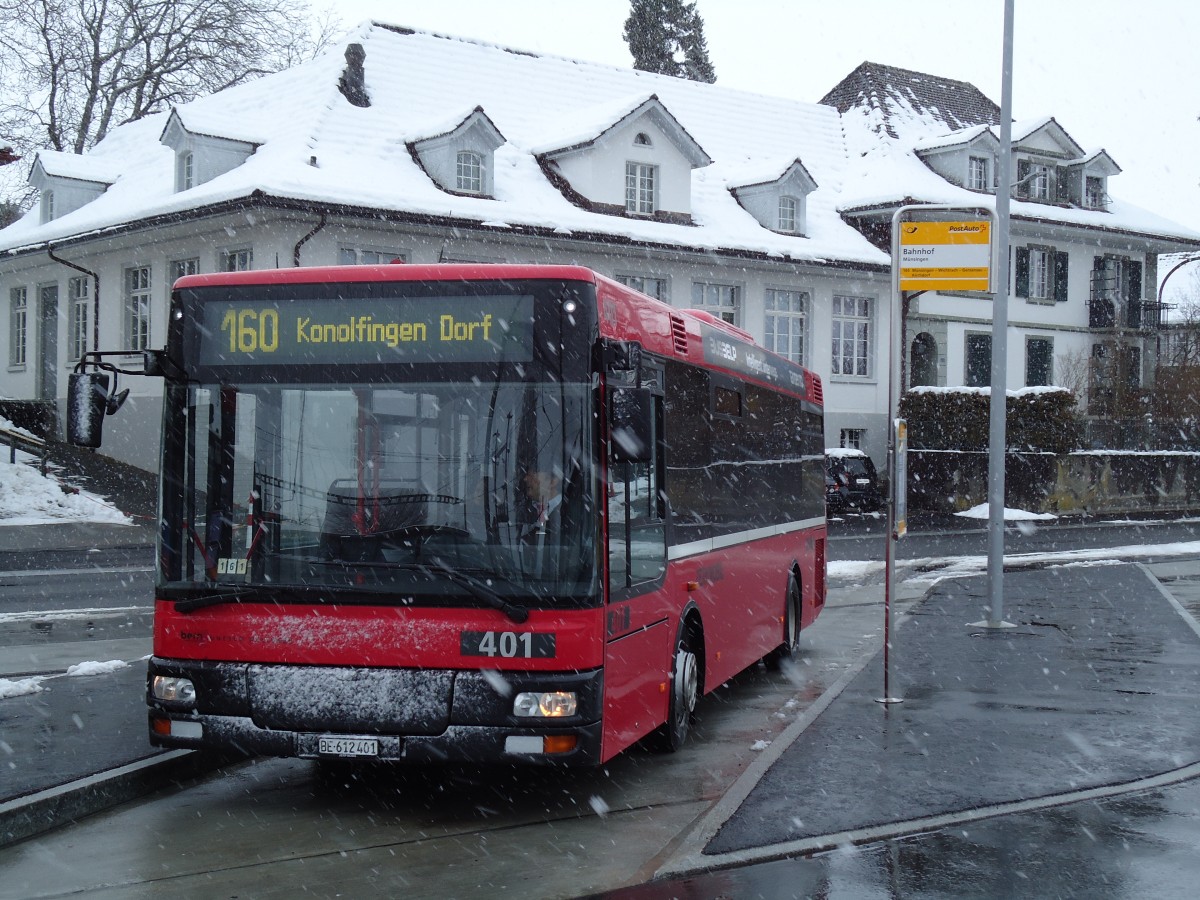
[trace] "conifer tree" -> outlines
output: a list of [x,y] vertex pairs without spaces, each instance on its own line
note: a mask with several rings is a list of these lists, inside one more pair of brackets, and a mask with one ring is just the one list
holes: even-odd
[[624,37],[630,49],[636,69],[711,83],[717,79],[709,56],[703,30],[703,20],[695,8],[695,3],[682,0],[631,0],[631,10],[624,27]]

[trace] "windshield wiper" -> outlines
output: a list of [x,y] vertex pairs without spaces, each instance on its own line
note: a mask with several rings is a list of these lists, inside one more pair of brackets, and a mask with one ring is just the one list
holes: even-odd
[[472,595],[505,614],[512,622],[519,624],[524,623],[529,617],[528,609],[520,605],[508,602],[478,578],[453,568],[443,561],[434,558],[425,563],[417,566],[437,573],[466,588]]
[[248,597],[261,597],[261,588],[239,587],[233,587],[222,592],[175,600],[175,611],[182,613],[189,613],[204,608],[232,602],[237,602]]

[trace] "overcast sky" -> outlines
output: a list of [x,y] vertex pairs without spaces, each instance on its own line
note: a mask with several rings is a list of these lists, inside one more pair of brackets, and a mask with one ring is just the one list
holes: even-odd
[[[1110,193],[1200,231],[1200,52],[1200,3],[1190,0],[1015,0],[1013,112],[1017,120],[1053,115],[1084,149],[1105,148],[1124,171],[1110,180]],[[698,0],[711,58],[722,86],[815,102],[863,60],[868,60],[971,82],[1000,104],[1004,0]],[[330,4],[348,27],[368,18],[540,52],[625,67],[633,64],[621,32],[630,4],[625,0],[312,0],[315,9]]]

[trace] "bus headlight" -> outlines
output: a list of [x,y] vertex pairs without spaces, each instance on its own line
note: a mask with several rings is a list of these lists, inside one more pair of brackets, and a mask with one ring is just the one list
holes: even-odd
[[556,718],[574,716],[577,710],[577,697],[575,692],[560,692],[524,692],[517,694],[514,700],[513,715],[520,717],[537,717]]
[[189,678],[166,676],[154,676],[151,683],[151,693],[154,698],[161,701],[189,705],[194,705],[196,700],[196,691],[193,683]]

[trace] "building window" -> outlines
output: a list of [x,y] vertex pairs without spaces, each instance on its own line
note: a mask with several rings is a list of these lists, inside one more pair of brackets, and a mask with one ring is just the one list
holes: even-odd
[[1104,182],[1103,178],[1096,176],[1087,176],[1085,182],[1085,204],[1088,208],[1097,209],[1106,209],[1108,205],[1108,198],[1104,188]]
[[1018,180],[1017,184],[1018,196],[1027,199],[1042,201],[1050,201],[1053,195],[1052,170],[1050,165],[1021,159],[1018,163]]
[[54,191],[50,190],[46,190],[42,192],[41,203],[41,219],[42,223],[51,222],[56,216],[56,204]]
[[189,258],[187,259],[175,260],[170,263],[171,282],[172,286],[176,280],[185,276],[199,274],[199,258]]
[[871,325],[874,301],[870,298],[834,295],[832,302],[832,374],[839,376],[867,377],[871,375]]
[[655,198],[656,166],[641,163],[627,162],[626,167],[626,210],[637,215],[653,215],[656,210]]
[[68,285],[69,319],[69,360],[76,361],[81,359],[88,348],[88,336],[91,299],[91,281],[85,276],[69,278]]
[[1015,254],[1014,292],[1017,296],[1045,302],[1065,302],[1068,298],[1069,255],[1064,251],[1056,251],[1053,247],[1016,247]]
[[482,156],[478,153],[470,151],[461,151],[457,153],[456,174],[456,186],[458,190],[465,193],[480,194],[484,193],[484,165]]
[[392,250],[359,248],[342,246],[339,250],[338,265],[387,265],[397,260],[407,263],[408,259],[406,252]]
[[765,300],[764,335],[766,348],[802,366],[805,362],[805,344],[809,297],[807,292],[793,290],[767,289]]
[[1053,384],[1053,339],[1042,337],[1027,337],[1026,342],[1026,353],[1025,382],[1026,386],[1048,386]]
[[640,132],[635,136],[634,145],[648,147],[652,146],[652,142],[648,134]]
[[840,429],[840,448],[862,450],[865,443],[865,430],[856,428]]
[[1051,283],[1051,271],[1049,254],[1045,249],[1029,248],[1029,287],[1028,296],[1032,299],[1050,299]]
[[797,231],[798,214],[798,204],[795,197],[787,196],[780,196],[778,207],[778,231],[793,232]]
[[178,162],[179,169],[178,174],[178,191],[185,191],[190,189],[195,186],[195,156],[193,152],[184,152],[179,155]]
[[740,288],[736,285],[702,282],[694,282],[692,286],[692,304],[697,308],[707,310],[726,322],[737,325],[740,318]]
[[668,290],[667,279],[649,276],[626,275],[616,274],[615,279],[626,286],[664,302],[668,302]]
[[248,271],[252,269],[253,265],[252,249],[248,248],[234,250],[220,251],[220,270],[226,272]]
[[150,335],[151,285],[151,271],[149,266],[130,267],[125,270],[125,308],[124,349],[131,351],[148,350]]
[[966,360],[965,385],[969,387],[988,387],[991,383],[992,337],[988,334],[968,334],[966,338]]
[[15,287],[10,290],[10,357],[9,364],[13,367],[23,367],[26,363],[26,356],[28,321],[28,295],[26,287]]
[[968,188],[977,191],[989,191],[991,187],[990,162],[988,158],[984,157],[970,156],[968,163]]

